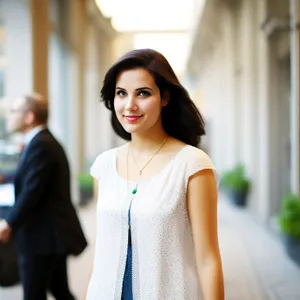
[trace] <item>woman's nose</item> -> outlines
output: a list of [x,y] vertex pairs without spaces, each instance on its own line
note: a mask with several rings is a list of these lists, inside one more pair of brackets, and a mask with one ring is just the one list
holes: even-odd
[[126,110],[135,110],[137,107],[135,100],[133,96],[129,96],[128,95],[127,100],[125,107]]

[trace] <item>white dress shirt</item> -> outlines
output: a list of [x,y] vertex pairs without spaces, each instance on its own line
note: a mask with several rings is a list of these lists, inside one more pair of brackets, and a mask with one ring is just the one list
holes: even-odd
[[40,132],[45,129],[46,129],[46,126],[44,125],[39,125],[33,128],[25,134],[24,139],[24,145],[27,146],[34,137]]

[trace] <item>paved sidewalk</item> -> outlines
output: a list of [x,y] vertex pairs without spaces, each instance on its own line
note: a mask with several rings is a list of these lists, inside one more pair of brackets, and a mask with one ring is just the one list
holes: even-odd
[[239,299],[248,300],[300,300],[300,268],[286,256],[281,240],[267,229],[259,225],[247,211],[231,206],[223,200],[219,204],[220,239],[221,249],[223,256],[225,278],[227,299],[232,300]]
[[[225,282],[226,300],[300,300],[300,268],[295,265],[285,254],[281,244],[277,237],[273,236],[268,230],[258,225],[246,211],[233,207],[221,198],[219,204],[219,228],[220,244],[223,263]],[[90,242],[90,246],[80,257],[70,259],[69,270],[71,287],[78,300],[83,300],[91,268],[93,256],[95,229],[95,202],[87,207],[80,210],[80,216],[86,233]],[[22,294],[20,285],[12,288],[0,289],[0,300],[22,300]]]
[[221,200],[219,206],[219,228],[220,244],[223,261],[225,280],[226,296],[226,300],[300,300],[300,268],[286,256],[282,245],[278,237],[277,237],[267,229],[260,226],[245,210],[231,206],[226,202]]

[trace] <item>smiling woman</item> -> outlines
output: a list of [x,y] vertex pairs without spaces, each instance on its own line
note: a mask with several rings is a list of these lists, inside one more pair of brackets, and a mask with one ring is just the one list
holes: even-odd
[[217,237],[217,192],[218,176],[208,155],[196,147],[205,131],[202,116],[179,81],[167,60],[162,54],[150,49],[132,50],[118,60],[106,73],[101,93],[102,98],[107,108],[111,111],[112,123],[115,132],[129,142],[119,147],[106,151],[97,157],[91,168],[91,175],[98,181],[97,236],[93,269],[86,300],[104,299],[111,300],[200,300],[224,300],[222,268]]
[[141,67],[133,70],[123,70],[118,76],[116,82],[116,94],[114,100],[114,108],[119,122],[126,131],[131,134],[137,131],[145,131],[154,126],[161,126],[161,122],[160,118],[161,108],[167,104],[167,99],[161,100],[160,91],[149,72]]
[[[161,123],[166,133],[190,145],[197,146],[200,142],[200,137],[205,134],[203,119],[188,93],[178,80],[173,70],[164,56],[154,50],[148,49],[143,50],[133,50],[125,55],[110,68],[105,77],[101,95],[106,107],[112,111],[112,125],[117,134],[121,137],[127,140],[131,140],[131,132],[126,130],[123,126],[124,117],[123,116],[125,108],[129,108],[131,115],[139,109],[138,113],[142,114],[143,109],[146,109],[144,121],[148,124],[143,123],[142,131],[152,122],[155,120]],[[160,120],[156,120],[160,114],[161,112]],[[148,109],[152,111],[147,115]],[[145,87],[149,89],[142,89]]]

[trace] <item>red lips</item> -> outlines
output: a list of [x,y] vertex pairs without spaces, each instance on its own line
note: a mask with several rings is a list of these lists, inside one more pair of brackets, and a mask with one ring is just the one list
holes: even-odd
[[142,116],[134,116],[132,115],[128,116],[130,115],[126,116],[124,114],[124,117],[128,122],[133,123],[139,120]]

